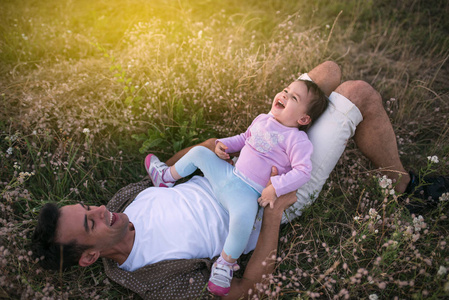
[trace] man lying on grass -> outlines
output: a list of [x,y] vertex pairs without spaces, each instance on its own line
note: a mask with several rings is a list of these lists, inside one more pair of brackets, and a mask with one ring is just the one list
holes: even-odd
[[[202,272],[200,264],[205,261],[210,268],[210,259],[220,254],[228,230],[229,216],[218,203],[207,180],[197,176],[187,182],[170,189],[154,187],[143,189],[122,213],[118,213],[112,200],[108,205],[110,211],[103,206],[97,207],[78,204],[59,208],[53,204],[47,204],[41,211],[37,227],[33,236],[34,255],[45,258],[40,262],[45,268],[62,269],[74,265],[89,266],[102,257],[114,261],[113,268],[120,267],[121,277],[114,276],[114,280],[132,289],[145,298],[164,299],[188,299],[208,296],[205,287],[208,280],[208,271]],[[312,172],[310,181],[298,190],[280,197],[273,208],[265,208],[261,225],[257,222],[245,252],[254,250],[242,278],[233,278],[229,294],[224,299],[236,299],[243,296],[274,269],[270,259],[277,249],[280,222],[300,216],[300,209],[315,199],[344,150],[347,140],[353,136],[358,147],[367,158],[386,175],[397,182],[394,189],[405,198],[410,195],[420,197],[421,201],[412,201],[406,204],[411,212],[437,204],[440,196],[449,191],[449,177],[424,178],[426,186],[420,188],[420,180],[414,173],[405,171],[399,158],[395,135],[388,117],[383,108],[381,96],[368,84],[362,81],[349,81],[339,85],[341,76],[339,67],[334,62],[325,62],[303,75],[302,79],[313,80],[329,97],[330,105],[322,116],[307,132],[314,149],[311,159]],[[185,149],[166,162],[171,166],[189,150]],[[215,138],[200,144],[214,151]]]

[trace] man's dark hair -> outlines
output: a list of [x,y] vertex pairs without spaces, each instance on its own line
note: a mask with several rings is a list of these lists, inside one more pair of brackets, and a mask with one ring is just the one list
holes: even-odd
[[32,245],[33,255],[37,258],[44,258],[39,261],[41,266],[46,269],[63,270],[78,264],[81,254],[91,247],[77,244],[75,239],[71,241],[67,244],[63,244],[56,242],[58,220],[60,216],[60,211],[55,203],[47,203],[42,208],[38,217],[38,222],[32,237]]
[[301,81],[305,83],[309,92],[311,93],[310,103],[308,107],[308,114],[311,119],[310,123],[306,125],[300,125],[298,129],[305,131],[310,128],[313,122],[317,120],[326,109],[328,107],[329,101],[327,97],[324,92],[320,89],[318,85],[312,81],[308,80],[301,80],[301,79],[297,81]]

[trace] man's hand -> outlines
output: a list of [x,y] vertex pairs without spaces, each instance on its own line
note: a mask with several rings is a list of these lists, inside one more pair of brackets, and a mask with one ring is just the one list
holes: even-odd
[[[276,199],[273,207],[272,208],[270,204],[270,209],[266,208],[265,207],[264,215],[269,215],[282,216],[283,212],[297,201],[296,192],[297,191],[295,191],[282,195]],[[277,168],[273,166],[271,172],[270,176],[272,177],[278,175],[278,173]],[[266,189],[267,188],[272,185],[271,180],[267,183]]]
[[270,181],[270,183],[262,192],[261,196],[258,200],[259,205],[263,207],[265,207],[269,204],[271,209],[272,208],[274,207],[274,202],[276,201],[277,197],[276,192]]
[[221,142],[217,142],[215,148],[215,152],[218,157],[224,160],[226,160],[230,159],[230,156],[227,152],[226,154],[226,149],[228,149],[228,147]]

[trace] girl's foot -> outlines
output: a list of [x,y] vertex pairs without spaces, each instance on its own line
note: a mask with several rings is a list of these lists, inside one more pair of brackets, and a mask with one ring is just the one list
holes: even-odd
[[233,277],[233,272],[239,269],[238,264],[229,265],[221,264],[216,261],[213,265],[207,288],[212,294],[219,296],[225,296],[229,293],[232,279]]
[[152,182],[155,187],[172,187],[174,184],[174,182],[166,181],[164,180],[164,176],[165,172],[170,172],[169,167],[164,163],[159,160],[156,155],[150,154],[146,156],[145,163],[145,168]]

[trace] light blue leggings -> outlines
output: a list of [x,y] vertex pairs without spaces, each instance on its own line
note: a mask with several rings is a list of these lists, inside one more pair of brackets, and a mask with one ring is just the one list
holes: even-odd
[[191,174],[198,168],[202,171],[204,175],[209,181],[217,198],[225,209],[229,212],[230,219],[229,228],[229,232],[224,245],[224,252],[236,260],[243,252],[246,246],[253,227],[258,208],[258,204],[257,200],[260,194],[233,173],[234,167],[225,161],[221,159],[213,152],[207,148],[202,146],[198,146],[193,148],[174,165],[176,170],[180,176],[185,177]]

